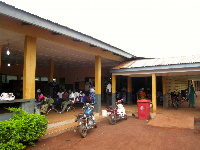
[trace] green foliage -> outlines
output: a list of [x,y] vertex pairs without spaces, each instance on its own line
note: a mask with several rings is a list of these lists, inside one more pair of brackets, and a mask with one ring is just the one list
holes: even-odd
[[7,121],[3,122],[4,121],[0,121],[0,149],[4,150],[11,149],[17,150],[24,149],[26,146],[28,144],[32,146],[35,146],[34,141],[38,140],[46,131],[48,123],[48,121],[44,115],[32,114],[30,114],[19,108],[9,108],[7,109],[14,113],[12,118]]

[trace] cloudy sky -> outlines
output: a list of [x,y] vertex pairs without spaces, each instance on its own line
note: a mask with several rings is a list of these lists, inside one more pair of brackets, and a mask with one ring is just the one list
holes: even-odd
[[200,54],[200,0],[1,0],[4,2],[11,5],[31,13],[65,26],[93,37],[130,53],[136,56],[151,57],[167,57],[193,55]]

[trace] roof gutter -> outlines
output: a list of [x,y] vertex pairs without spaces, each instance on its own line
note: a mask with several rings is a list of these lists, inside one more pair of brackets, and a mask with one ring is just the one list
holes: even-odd
[[28,23],[39,27],[44,28],[53,32],[55,32],[63,35],[68,36],[72,38],[80,40],[80,41],[88,43],[96,46],[109,51],[127,58],[131,58],[134,56],[122,50],[112,46],[108,44],[96,39],[89,36],[76,31],[64,26],[58,24],[48,20],[46,20],[37,16],[24,11],[16,8],[12,6],[2,2],[0,2],[0,14],[5,15],[12,18]]

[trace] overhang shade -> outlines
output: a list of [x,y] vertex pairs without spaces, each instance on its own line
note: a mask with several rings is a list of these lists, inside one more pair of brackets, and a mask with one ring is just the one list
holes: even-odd
[[122,64],[111,69],[111,73],[114,75],[121,75],[137,77],[138,76],[151,76],[151,74],[156,73],[156,74],[161,76],[188,75],[196,75],[200,74],[200,55],[195,55],[193,56],[186,56],[178,57],[164,58],[148,59],[134,60],[123,63]]
[[89,36],[76,31],[69,28],[50,21],[48,20],[46,20],[37,16],[26,12],[22,10],[16,8],[12,6],[6,4],[2,2],[0,2],[0,14],[16,19],[21,21],[25,23],[26,24],[34,25],[51,31],[54,33],[52,34],[59,34],[67,36],[75,39],[79,41],[85,42],[93,46],[95,46],[107,50],[105,51],[109,51],[115,54],[126,58],[130,58],[134,57],[133,55],[122,50],[112,46],[108,44],[96,39]]

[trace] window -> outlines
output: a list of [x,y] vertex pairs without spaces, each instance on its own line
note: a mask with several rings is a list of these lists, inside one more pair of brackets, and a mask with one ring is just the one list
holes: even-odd
[[2,75],[2,83],[6,83],[6,75]]
[[48,77],[41,77],[41,81],[48,81]]
[[17,80],[17,76],[15,76],[7,75],[7,82],[8,84],[10,80]]
[[[35,77],[35,81],[40,81],[40,77]],[[21,80],[23,80],[23,76],[21,76]]]
[[40,81],[40,77],[35,77],[35,81]]

